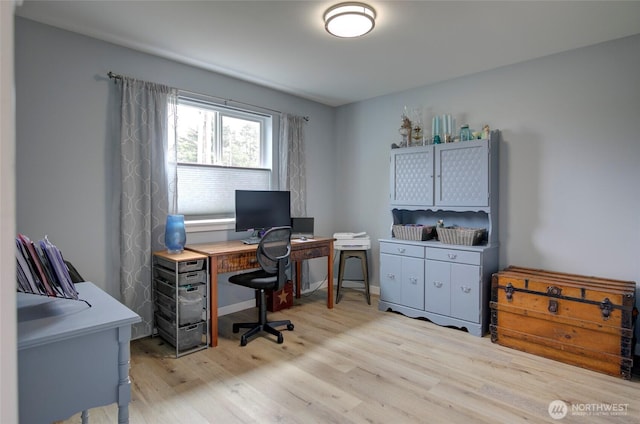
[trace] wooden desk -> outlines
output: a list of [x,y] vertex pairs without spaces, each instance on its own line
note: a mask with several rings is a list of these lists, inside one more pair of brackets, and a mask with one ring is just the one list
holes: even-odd
[[[256,258],[257,245],[247,245],[238,240],[212,243],[193,244],[187,245],[186,249],[198,252],[210,256],[210,289],[211,303],[210,312],[211,345],[216,347],[218,342],[217,285],[218,274],[247,270],[260,267]],[[304,260],[321,257],[327,257],[327,308],[333,308],[333,238],[319,237],[304,241],[292,240],[291,259],[295,266],[296,274],[296,297],[300,298],[301,278],[301,265]]]
[[139,316],[90,282],[76,284],[80,298],[89,302],[92,307],[81,301],[17,293],[18,335],[18,365],[19,417],[21,423],[42,423],[65,419],[82,410],[82,423],[88,423],[88,409],[118,402],[118,423],[128,423],[128,407],[131,396],[129,373],[129,346],[132,324],[141,320]]

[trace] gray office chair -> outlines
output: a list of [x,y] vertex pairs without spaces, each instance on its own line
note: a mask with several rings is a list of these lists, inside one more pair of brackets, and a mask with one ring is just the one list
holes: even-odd
[[234,333],[238,333],[240,328],[249,328],[249,330],[241,336],[241,346],[246,346],[249,337],[253,336],[262,331],[275,335],[279,344],[283,343],[283,335],[276,327],[286,326],[287,330],[292,331],[295,327],[289,320],[273,321],[267,321],[267,309],[265,289],[276,291],[283,288],[287,280],[286,269],[289,263],[291,248],[291,227],[274,227],[266,232],[261,239],[256,252],[257,259],[262,269],[246,273],[235,275],[228,278],[231,283],[255,289],[258,295],[259,321],[248,323],[234,323],[232,328]]

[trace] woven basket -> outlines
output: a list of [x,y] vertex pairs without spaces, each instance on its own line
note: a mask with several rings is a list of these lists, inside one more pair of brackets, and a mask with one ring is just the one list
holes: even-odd
[[434,226],[412,225],[393,225],[392,229],[394,238],[405,240],[424,241],[428,240],[432,238],[434,234],[433,229],[434,231]]
[[469,246],[478,244],[482,240],[486,230],[482,228],[478,229],[474,228],[454,227],[440,227],[436,228],[439,240],[443,243],[448,244],[461,245],[465,245]]

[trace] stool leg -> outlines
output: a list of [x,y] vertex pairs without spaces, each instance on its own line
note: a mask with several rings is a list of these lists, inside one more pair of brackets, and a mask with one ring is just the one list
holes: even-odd
[[367,302],[369,305],[371,304],[370,299],[370,293],[368,275],[368,270],[367,253],[368,252],[364,251],[361,260],[363,275],[363,279],[365,287],[365,294]]
[[336,291],[336,304],[339,303],[340,297],[340,291],[342,284],[345,265],[345,255],[343,255],[343,251],[340,251],[339,269],[338,274],[338,283]]

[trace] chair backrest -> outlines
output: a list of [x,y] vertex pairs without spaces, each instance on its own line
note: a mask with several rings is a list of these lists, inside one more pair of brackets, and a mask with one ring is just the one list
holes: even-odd
[[256,252],[258,262],[264,271],[269,273],[278,275],[278,289],[282,288],[286,280],[286,268],[288,264],[291,250],[291,227],[288,226],[284,227],[274,227],[268,230],[262,237]]

